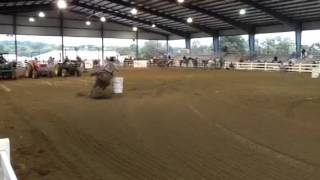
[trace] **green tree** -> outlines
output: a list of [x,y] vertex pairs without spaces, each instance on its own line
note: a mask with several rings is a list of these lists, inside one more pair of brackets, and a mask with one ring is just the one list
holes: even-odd
[[220,46],[222,51],[226,49],[224,48],[227,48],[228,52],[238,53],[242,53],[243,54],[248,53],[248,41],[243,38],[244,37],[238,36],[223,36],[225,37],[221,37],[220,42],[221,45]]
[[292,54],[294,51],[295,53],[295,47],[294,42],[293,42],[288,38],[282,38],[279,36],[276,37],[271,39],[272,38],[269,38],[261,42],[257,41],[256,46],[256,50],[258,54],[263,55],[284,56],[282,55],[286,55],[285,56]]
[[166,53],[166,48],[162,44],[157,42],[158,41],[151,41],[153,40],[145,42],[144,46],[140,49],[140,56],[147,59],[152,59],[150,58],[162,56]]
[[205,45],[201,45],[200,41],[193,41],[192,43],[191,50],[191,54],[194,56],[207,56],[212,54],[212,45],[210,46]]

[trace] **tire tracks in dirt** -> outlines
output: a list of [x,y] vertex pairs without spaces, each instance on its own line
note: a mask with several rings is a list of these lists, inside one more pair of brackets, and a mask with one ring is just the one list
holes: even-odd
[[[181,179],[182,175],[178,175],[177,173],[172,171],[165,166],[165,162],[149,153],[144,151],[140,151],[123,142],[119,139],[109,134],[109,141],[102,142],[97,140],[94,136],[84,132],[80,130],[74,126],[69,125],[68,123],[64,123],[63,126],[57,127],[57,124],[51,123],[50,127],[53,128],[60,133],[66,135],[65,137],[69,141],[75,143],[70,145],[71,149],[81,144],[86,144],[86,146],[82,146],[74,156],[88,154],[90,159],[94,162],[101,164],[106,168],[107,166],[112,172],[116,172],[116,174],[125,179],[171,179]],[[53,117],[59,118],[56,114],[48,112],[45,113]],[[101,175],[102,171],[97,170],[97,176]],[[84,157],[78,157],[78,159],[82,159]],[[126,151],[119,151],[124,150]]]
[[257,142],[234,131],[216,122],[211,121],[211,120],[204,115],[191,104],[187,104],[187,107],[200,118],[207,121],[208,122],[212,125],[220,129],[227,135],[233,138],[239,142],[254,150],[261,152],[265,154],[268,154],[275,158],[286,162],[293,166],[298,168],[302,168],[308,171],[309,172],[313,172],[317,170],[315,169],[319,169],[319,165],[317,164],[311,163],[301,159],[299,159],[288,154],[284,153],[272,148]]
[[[32,134],[29,134],[36,139],[42,141],[37,143],[46,144],[47,149],[50,153],[50,159],[54,160],[54,161],[58,159],[60,164],[59,167],[63,166],[68,169],[70,174],[78,179],[83,179],[81,176],[81,171],[78,171],[76,167],[66,158],[60,153],[47,136],[46,133],[36,128],[31,124],[32,120],[32,116],[30,116],[28,112],[22,107],[18,106],[14,103],[13,104],[14,100],[9,96],[4,96],[3,98],[8,101],[7,105],[9,108],[13,110],[13,112],[17,112],[17,116],[19,116],[19,120],[21,120],[22,121],[18,123],[23,123],[27,128],[27,129],[31,130]],[[38,169],[31,168],[30,170],[36,171]]]

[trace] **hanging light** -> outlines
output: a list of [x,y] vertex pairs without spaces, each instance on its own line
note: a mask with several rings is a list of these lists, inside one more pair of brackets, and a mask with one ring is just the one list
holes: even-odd
[[245,15],[246,13],[246,9],[240,9],[239,12],[240,15]]
[[101,17],[100,20],[102,22],[106,22],[106,18],[105,17]]
[[47,15],[45,13],[41,11],[42,12],[39,12],[38,16],[41,18],[43,18]]
[[29,22],[35,22],[35,18],[31,17],[29,18]]
[[152,28],[156,28],[156,25],[154,24],[152,24]]
[[59,9],[66,9],[67,7],[67,2],[64,0],[58,0],[57,5]]
[[178,3],[184,3],[184,0],[177,0]]
[[88,19],[86,22],[87,27],[88,26],[92,25],[91,24],[91,23]]
[[136,8],[132,8],[134,9],[131,9],[130,13],[131,11],[131,14],[135,15],[139,12],[138,11]]
[[137,30],[138,32],[138,28],[137,27],[133,27],[133,29],[132,30],[136,32]]
[[193,21],[193,18],[189,17],[188,19],[187,17],[187,22],[190,23],[194,22]]

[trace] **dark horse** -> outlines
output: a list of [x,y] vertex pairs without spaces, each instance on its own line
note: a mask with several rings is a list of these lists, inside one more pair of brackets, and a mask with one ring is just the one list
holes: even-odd
[[191,58],[187,58],[184,56],[182,60],[179,61],[180,66],[181,68],[183,64],[186,64],[187,68],[189,65],[189,61],[190,63]]
[[155,64],[159,67],[172,67],[173,65],[173,60],[169,59],[170,60],[166,59],[154,59],[153,62]]

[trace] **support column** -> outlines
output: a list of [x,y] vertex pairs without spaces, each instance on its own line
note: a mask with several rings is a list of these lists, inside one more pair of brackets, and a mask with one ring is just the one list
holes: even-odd
[[219,36],[220,35],[216,34],[214,35],[213,36],[213,53],[215,57],[219,57],[220,53],[220,45]]
[[140,58],[139,57],[139,42],[138,44],[139,38],[139,34],[137,30],[136,33],[136,59]]
[[302,44],[301,46],[302,40],[302,27],[300,26],[296,28],[295,33],[295,38],[296,50],[297,58],[300,59],[301,59],[301,54]]
[[64,12],[60,11],[60,27],[61,43],[62,43],[61,46],[62,50],[61,48],[61,60],[63,63],[65,55],[64,48],[64,20],[63,13]]
[[104,24],[101,24],[101,35],[102,45],[101,43],[102,47],[101,45],[102,57],[101,62],[103,62],[105,58],[104,55]]
[[254,60],[253,59],[255,55],[255,33],[250,33],[249,36],[249,50],[250,60]]
[[169,55],[169,36],[167,36],[166,39],[166,52],[168,58]]
[[185,41],[186,45],[186,49],[192,50],[191,49],[191,38],[190,37],[186,37]]
[[18,57],[18,51],[17,47],[18,49],[17,42],[17,18],[16,13],[13,17],[13,23],[14,21],[13,26],[13,31],[14,37],[15,41],[14,39],[15,51],[15,59],[17,63]]

